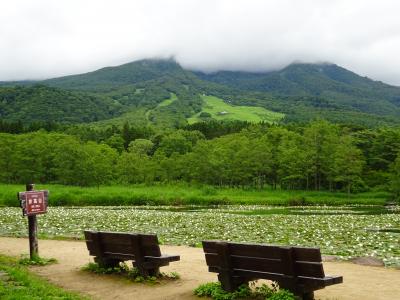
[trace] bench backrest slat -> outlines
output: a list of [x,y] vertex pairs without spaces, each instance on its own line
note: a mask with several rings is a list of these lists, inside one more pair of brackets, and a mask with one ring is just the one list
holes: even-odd
[[[247,244],[233,243],[229,242],[231,255],[246,256],[265,258],[280,259],[280,253],[279,246],[274,246],[258,244]],[[216,241],[203,241],[203,248],[205,253],[217,253],[215,245]]]
[[299,247],[293,247],[296,273],[299,276],[307,276],[319,278],[324,278],[325,275],[322,262],[322,258],[321,253],[319,248]]
[[[126,254],[134,256],[137,251],[132,243],[132,236],[140,237],[140,249],[141,255],[147,256],[151,256],[160,257],[161,253],[158,243],[157,235],[145,234],[119,233],[111,232],[105,232],[85,231],[85,236],[87,247],[91,255],[99,256],[103,253],[113,253]],[[102,237],[98,241],[98,236]]]
[[295,260],[298,261],[320,262],[322,261],[322,258],[321,253],[319,248],[301,247],[293,247],[294,255]]
[[[281,270],[281,261],[279,260],[260,258],[241,256],[231,256],[231,267],[235,269],[241,269],[245,270],[248,269],[256,271],[265,272],[276,272]],[[206,261],[209,266],[219,266],[219,259],[218,255],[214,254],[206,254]]]
[[[285,247],[270,245],[229,243],[230,266],[234,269],[240,269],[242,273],[244,270],[282,274],[292,276],[300,276],[322,278],[325,276],[322,263],[322,257],[318,248],[298,247]],[[203,241],[203,247],[205,254],[207,265],[212,269],[221,267],[221,261],[217,251],[217,247],[218,241]]]
[[310,262],[295,262],[295,268],[297,276],[313,277],[318,278],[324,278],[325,276],[322,263]]

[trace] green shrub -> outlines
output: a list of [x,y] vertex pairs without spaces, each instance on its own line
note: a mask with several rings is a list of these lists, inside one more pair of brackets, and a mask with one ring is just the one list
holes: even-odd
[[210,113],[206,112],[201,112],[199,115],[200,118],[211,118],[212,116]]
[[227,292],[222,289],[220,282],[213,282],[200,285],[199,287],[194,290],[194,294],[199,297],[209,297],[215,300],[229,300],[244,299],[277,300],[293,300],[295,299],[294,295],[290,292],[285,290],[277,290],[278,286],[274,283],[271,287],[265,284],[256,287],[254,282],[251,283],[250,286],[245,284],[241,285],[236,291],[232,292]]
[[278,291],[270,296],[270,297],[266,299],[270,300],[294,300],[295,298],[294,294],[286,290],[280,290]]
[[307,205],[307,202],[305,197],[296,197],[298,198],[294,198],[288,199],[288,202],[287,202],[289,206],[303,206]]
[[135,282],[154,283],[158,283],[162,280],[176,280],[180,278],[179,274],[175,272],[168,273],[160,272],[158,276],[151,276],[145,277],[140,274],[137,268],[130,268],[126,263],[122,262],[118,266],[105,268],[100,266],[96,263],[89,263],[81,268],[82,271],[87,271],[98,274],[115,274],[120,275],[131,280]]
[[222,289],[221,284],[218,282],[211,282],[213,283],[208,283],[201,285],[197,288],[194,290],[194,294],[200,297],[210,297],[215,300],[231,300],[243,298],[251,296],[251,292],[250,288],[246,285],[242,285],[235,291],[231,293],[227,292],[226,291]]

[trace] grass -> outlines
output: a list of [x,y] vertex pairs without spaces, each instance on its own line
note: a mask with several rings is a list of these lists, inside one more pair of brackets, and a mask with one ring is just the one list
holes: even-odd
[[45,266],[51,264],[57,263],[57,260],[53,258],[48,259],[37,256],[34,256],[31,260],[31,258],[27,256],[23,256],[22,258],[18,260],[18,264],[28,266],[30,265],[35,266]]
[[170,93],[170,98],[168,99],[166,99],[157,105],[155,109],[150,109],[146,111],[145,116],[147,121],[149,121],[150,113],[154,110],[161,107],[165,107],[173,103],[177,98],[176,94],[172,93]]
[[27,267],[18,264],[16,259],[2,255],[0,255],[0,299],[9,300],[14,299],[16,300],[39,299],[47,300],[54,299],[76,300],[89,299],[74,293],[67,292],[49,283],[28,271]]
[[[218,120],[235,120],[246,121],[256,123],[263,121],[271,123],[276,122],[280,120],[284,117],[284,114],[271,111],[261,107],[249,106],[234,106],[224,102],[223,99],[214,96],[205,95],[201,96],[205,104],[202,109],[202,112],[206,112],[211,114],[212,118]],[[201,118],[199,118],[200,112],[188,119],[189,124],[201,121]]]
[[[81,187],[57,185],[36,185],[36,189],[46,189],[50,191],[49,206],[108,206],[131,205],[218,205],[222,204],[273,205],[285,206],[302,205],[332,205],[336,206],[345,205],[384,205],[389,197],[389,193],[383,192],[371,192],[355,194],[311,191],[289,191],[265,189],[260,190],[233,188],[219,188],[203,185],[191,185],[183,183],[175,184],[139,185],[122,186],[122,185],[94,187]],[[26,190],[24,185],[14,185],[0,184],[0,206],[18,207],[17,192]]]
[[171,92],[171,96],[170,98],[165,100],[160,103],[159,103],[157,107],[163,107],[167,106],[171,104],[176,100],[177,100],[177,98],[176,94],[172,93]]

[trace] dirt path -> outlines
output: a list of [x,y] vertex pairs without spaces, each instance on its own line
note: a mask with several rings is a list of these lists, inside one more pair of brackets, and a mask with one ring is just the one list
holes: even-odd
[[[181,275],[181,279],[152,286],[130,282],[126,280],[102,275],[88,274],[79,270],[84,265],[93,260],[88,254],[85,243],[81,241],[69,241],[39,240],[40,256],[48,258],[52,257],[57,259],[59,263],[49,266],[32,268],[32,270],[41,276],[46,278],[51,282],[68,290],[77,291],[90,296],[94,299],[138,299],[143,300],[166,299],[181,299],[186,300],[199,298],[192,296],[192,290],[200,284],[216,280],[216,275],[208,272],[204,259],[202,249],[179,246],[162,246],[162,251],[171,254],[181,254],[181,261],[173,263],[169,266],[162,268],[163,271],[170,272],[175,271]],[[344,276],[344,283],[326,288],[316,292],[316,299],[333,300],[333,299],[354,300],[400,299],[400,270],[386,269],[382,267],[373,267],[356,265],[351,263],[337,262],[324,262],[325,274],[340,275]],[[17,256],[28,253],[28,239],[6,238],[0,238],[0,253],[12,256]]]

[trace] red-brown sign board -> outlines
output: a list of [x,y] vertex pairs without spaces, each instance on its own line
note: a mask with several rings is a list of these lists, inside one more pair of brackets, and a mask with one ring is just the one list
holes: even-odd
[[21,206],[23,210],[23,216],[27,216],[46,213],[47,212],[48,196],[48,192],[47,190],[43,190],[41,191],[32,191],[20,192],[19,194],[19,198],[21,202]]

